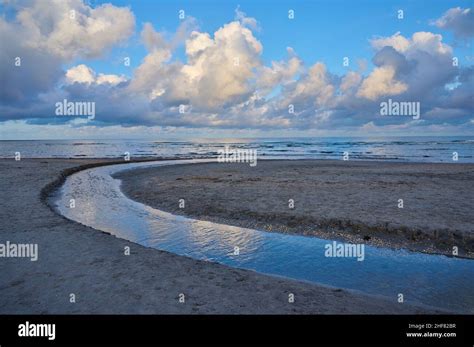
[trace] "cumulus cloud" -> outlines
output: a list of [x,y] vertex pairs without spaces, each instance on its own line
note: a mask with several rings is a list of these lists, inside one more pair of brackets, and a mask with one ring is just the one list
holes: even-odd
[[395,49],[396,51],[410,55],[417,51],[424,51],[429,53],[446,54],[452,53],[452,48],[448,45],[442,42],[443,38],[442,35],[436,34],[429,32],[417,32],[413,34],[411,38],[406,38],[398,32],[389,37],[380,37],[370,40],[371,46],[377,50],[380,50],[387,46]]
[[[297,129],[342,127],[370,121],[379,112],[377,99],[397,96],[405,99],[422,101],[428,111],[434,107],[452,109],[454,90],[448,98],[441,96],[446,94],[445,85],[455,80],[459,71],[451,65],[452,48],[444,42],[442,36],[427,32],[416,32],[410,38],[397,33],[389,37],[379,37],[370,41],[375,51],[373,61],[375,68],[364,77],[364,69],[349,72],[341,77],[331,74],[324,63],[318,62],[307,68],[293,49],[287,48],[288,58],[265,65],[261,61],[262,44],[241,19],[224,25],[212,35],[198,30],[191,32],[185,42],[186,59],[184,63],[171,61],[172,53],[168,45],[158,40],[158,49],[151,50],[140,67],[136,71],[129,87],[137,86],[139,81],[151,101],[151,119],[162,125],[199,127],[206,126],[225,128],[293,128]],[[375,118],[378,124],[397,122],[397,120]],[[466,92],[464,88],[455,91],[463,101]],[[455,111],[455,115],[467,115],[469,108]],[[291,104],[294,112],[288,112]],[[178,113],[180,105],[184,113]]]
[[31,48],[46,51],[65,60],[69,60],[79,56],[87,58],[97,58],[116,44],[125,40],[132,34],[134,27],[134,16],[129,8],[119,8],[107,3],[93,9],[79,0],[63,0],[61,1],[35,1],[29,6],[20,6],[16,17],[19,25],[25,32],[24,45]]
[[409,39],[408,39],[403,36],[402,36],[400,32],[396,32],[395,34],[389,37],[379,37],[371,40],[371,44],[375,49],[379,50],[387,46],[392,47],[396,50],[400,52],[404,52],[410,47],[410,43]]
[[[129,8],[120,8],[107,4],[94,8],[89,7],[79,0],[67,0],[63,1],[11,1],[5,4],[15,13],[15,17],[10,21],[0,17],[0,40],[2,44],[2,51],[0,55],[0,66],[3,86],[0,92],[0,98],[9,108],[14,105],[20,109],[26,105],[39,102],[41,93],[51,93],[64,76],[63,65],[78,58],[94,58],[102,56],[115,45],[127,39],[133,31],[134,25],[134,17]],[[102,81],[110,80],[110,76],[98,76]]]
[[298,103],[309,99],[313,106],[323,106],[330,102],[335,90],[335,88],[331,81],[331,77],[327,71],[325,64],[318,62],[309,68],[308,72],[301,77],[294,85],[289,88],[285,96],[285,103]]
[[245,12],[244,12],[240,10],[240,6],[238,6],[235,11],[235,20],[240,22],[243,26],[247,26],[255,30],[260,30],[260,28],[256,19],[252,17],[248,17]]
[[[396,95],[405,92],[413,98],[420,100],[440,89],[453,80],[458,72],[456,67],[452,63],[452,48],[444,43],[441,35],[428,32],[416,32],[409,38],[404,37],[399,32],[389,37],[372,39],[371,44],[377,52],[373,59],[376,68],[363,83],[359,95],[373,99],[385,95]],[[377,93],[375,82],[381,83],[381,90]]]
[[459,7],[455,7],[457,8],[452,8],[446,11],[443,16],[436,20],[434,24],[438,27],[443,29],[450,30],[459,38],[469,38],[474,37],[474,8],[469,8],[463,9]]
[[199,109],[216,110],[231,102],[237,102],[252,92],[249,81],[254,75],[254,69],[260,65],[260,55],[262,51],[262,45],[254,36],[252,32],[239,22],[235,21],[225,25],[216,31],[213,37],[206,33],[193,31],[185,44],[187,59],[187,63],[182,65],[174,77],[171,84],[164,94],[165,101],[176,104],[181,103],[190,104]]
[[80,64],[71,68],[67,70],[65,75],[67,83],[71,84],[74,83],[84,83],[89,84],[93,83],[100,84],[105,84],[105,83],[113,85],[123,82],[127,80],[125,76],[121,75],[107,74],[101,74],[103,73],[96,74],[94,70],[84,64]]
[[151,23],[147,22],[145,23],[141,32],[141,39],[143,43],[149,52],[161,49],[167,49],[172,51],[184,43],[184,42],[192,31],[197,29],[197,22],[195,18],[191,16],[187,16],[184,20],[182,20],[176,32],[172,36],[171,38],[167,39],[163,33],[156,31]]
[[352,89],[357,88],[360,84],[362,80],[362,76],[358,73],[353,71],[349,71],[342,79],[340,86],[340,90],[343,92],[347,92],[351,90]]
[[376,100],[381,96],[386,96],[397,95],[407,90],[408,89],[407,85],[401,82],[394,79],[395,73],[395,69],[390,66],[383,66],[374,69],[372,73],[363,81],[361,86],[356,95],[372,100]]
[[257,87],[265,91],[270,91],[278,85],[285,85],[290,82],[293,81],[296,75],[302,72],[303,66],[303,62],[298,57],[292,48],[287,47],[288,59],[285,61],[273,61],[269,67],[265,66],[261,66],[258,72]]

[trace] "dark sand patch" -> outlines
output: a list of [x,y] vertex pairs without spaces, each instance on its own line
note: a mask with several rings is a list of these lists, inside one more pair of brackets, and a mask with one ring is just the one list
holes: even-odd
[[[131,198],[162,210],[199,219],[250,228],[339,239],[355,242],[362,242],[378,246],[400,247],[418,251],[451,255],[454,246],[458,247],[460,256],[474,257],[474,164],[443,164],[372,162],[317,160],[279,161],[259,161],[257,167],[251,167],[247,164],[206,164],[171,166],[126,172],[116,175],[123,180],[122,190]],[[186,199],[185,209],[179,209],[178,199]],[[288,199],[294,199],[295,209],[289,209]],[[403,199],[403,209],[398,208],[399,199]]]

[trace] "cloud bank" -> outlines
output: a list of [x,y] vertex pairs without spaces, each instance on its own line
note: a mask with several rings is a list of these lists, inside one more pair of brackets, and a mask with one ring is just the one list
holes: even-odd
[[[172,37],[167,39],[150,24],[145,22],[140,32],[140,39],[147,52],[130,77],[101,73],[83,63],[74,65],[77,60],[106,59],[112,48],[127,42],[136,30],[134,14],[129,8],[106,4],[93,8],[78,0],[61,1],[14,1],[7,4],[15,15],[0,17],[0,39],[4,47],[0,54],[0,71],[2,78],[0,93],[0,121],[21,120],[40,124],[67,122],[71,119],[54,117],[54,104],[62,99],[96,102],[96,116],[92,126],[148,126],[231,129],[277,129],[314,130],[355,129],[371,132],[381,129],[458,127],[473,127],[473,113],[474,67],[454,64],[453,48],[444,41],[442,34],[418,31],[407,37],[398,32],[388,37],[373,37],[369,41],[373,51],[371,71],[349,70],[342,76],[331,73],[324,62],[304,62],[292,48],[288,46],[286,59],[265,65],[262,58],[264,46],[258,39],[259,23],[237,8],[234,21],[224,24],[213,33],[200,31],[194,18],[186,17]],[[472,37],[472,9],[451,8],[434,22],[438,28],[452,31],[457,37]],[[421,102],[422,119],[380,117],[380,103],[388,99]],[[184,44],[185,60],[175,59],[176,47]],[[15,65],[19,57],[22,64]]]

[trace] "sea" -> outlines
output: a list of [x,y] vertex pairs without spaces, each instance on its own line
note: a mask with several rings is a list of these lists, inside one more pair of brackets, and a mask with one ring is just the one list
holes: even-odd
[[474,163],[474,136],[442,137],[410,136],[412,137],[372,137],[368,138],[358,137],[290,138],[238,138],[214,139],[138,140],[0,140],[0,158],[13,158],[16,152],[20,152],[22,158],[117,158],[124,157],[128,152],[132,159],[143,157],[170,158],[210,158],[218,156],[219,152],[227,146],[229,150],[246,149],[256,150],[258,159],[341,159],[346,158],[350,160],[400,161],[415,162],[451,162]]

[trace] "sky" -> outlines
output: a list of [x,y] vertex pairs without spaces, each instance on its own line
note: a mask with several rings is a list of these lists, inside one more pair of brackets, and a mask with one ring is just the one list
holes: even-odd
[[[472,1],[272,1],[162,1],[0,0],[0,139],[214,137],[459,135],[474,135],[474,10]],[[421,115],[381,115],[381,104],[390,100],[396,103],[419,103]],[[65,101],[94,104],[94,118],[76,111],[71,114],[58,113],[57,105]]]

